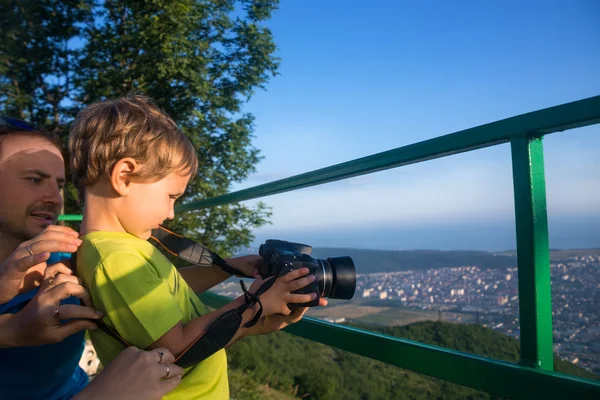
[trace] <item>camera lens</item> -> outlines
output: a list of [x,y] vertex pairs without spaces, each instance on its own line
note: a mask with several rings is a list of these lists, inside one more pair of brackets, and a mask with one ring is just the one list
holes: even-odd
[[320,260],[324,270],[323,283],[323,297],[334,299],[351,299],[355,293],[356,285],[356,278],[355,267],[351,257],[346,256],[342,257],[333,257],[326,260]]

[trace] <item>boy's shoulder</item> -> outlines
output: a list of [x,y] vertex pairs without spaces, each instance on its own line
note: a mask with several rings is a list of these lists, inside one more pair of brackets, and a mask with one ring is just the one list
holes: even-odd
[[103,269],[110,269],[114,266],[118,267],[118,271],[124,271],[141,263],[150,264],[156,267],[164,266],[169,268],[171,263],[157,248],[150,243],[127,233],[119,232],[99,232],[93,232],[81,237],[83,242],[78,251],[78,261],[96,270],[99,266]]
[[83,242],[80,250],[85,251],[92,251],[92,249],[103,255],[107,255],[110,253],[140,253],[153,252],[156,248],[147,241],[145,241],[125,232],[111,232],[97,231],[85,235],[80,238]]

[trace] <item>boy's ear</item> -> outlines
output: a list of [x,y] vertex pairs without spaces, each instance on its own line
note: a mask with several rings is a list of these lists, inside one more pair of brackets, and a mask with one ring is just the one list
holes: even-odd
[[139,163],[132,158],[127,157],[120,160],[114,165],[112,172],[110,176],[110,182],[112,187],[119,195],[124,196],[128,194],[130,189],[130,185],[131,181],[130,176],[133,172],[140,168]]

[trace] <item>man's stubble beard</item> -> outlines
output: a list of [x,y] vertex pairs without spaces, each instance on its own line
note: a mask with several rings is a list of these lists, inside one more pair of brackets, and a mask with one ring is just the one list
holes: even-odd
[[33,232],[25,227],[25,224],[21,224],[18,226],[16,226],[20,224],[15,224],[8,221],[4,221],[0,220],[0,236],[1,240],[6,240],[8,239],[17,240],[20,242],[24,242],[32,239],[42,232],[43,228],[36,232]]

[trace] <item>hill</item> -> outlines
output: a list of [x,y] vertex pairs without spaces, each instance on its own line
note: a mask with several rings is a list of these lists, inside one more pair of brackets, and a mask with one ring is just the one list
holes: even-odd
[[447,251],[425,250],[394,251],[384,250],[372,250],[349,248],[314,248],[312,256],[316,258],[325,258],[339,256],[349,256],[353,259],[358,273],[393,272],[408,270],[420,270],[462,266],[477,266],[482,269],[509,268],[516,267],[516,256],[512,254],[499,254],[481,251]]
[[[240,395],[246,385],[267,385],[287,394],[305,399],[325,400],[340,399],[491,399],[488,394],[415,373],[316,343],[282,332],[247,338],[231,347],[227,352],[232,376],[236,377],[232,386],[232,398],[241,399],[262,398]],[[463,325],[440,322],[421,322],[405,326],[371,329],[395,336],[442,346],[508,361],[517,361],[519,356],[519,343],[515,339],[476,325]],[[557,358],[555,367],[557,371],[592,379],[599,379],[596,375]],[[240,381],[239,376],[244,376],[244,382]]]

